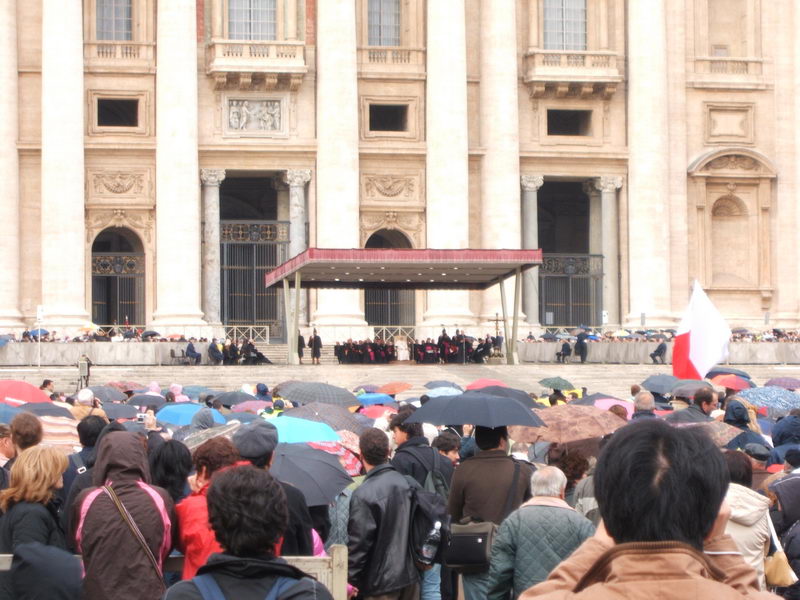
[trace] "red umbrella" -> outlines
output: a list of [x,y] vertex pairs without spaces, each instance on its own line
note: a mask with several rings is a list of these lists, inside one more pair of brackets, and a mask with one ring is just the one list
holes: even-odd
[[42,391],[32,384],[23,381],[7,380],[0,380],[0,402],[12,406],[20,406],[27,403],[35,403],[50,402],[49,397]]
[[360,475],[362,466],[361,462],[353,452],[346,448],[339,442],[306,442],[309,446],[315,449],[323,451],[336,456],[342,466],[350,476],[354,477]]
[[397,413],[397,409],[381,405],[373,405],[362,408],[359,412],[363,414],[372,419],[376,419],[382,417],[386,412]]
[[739,391],[753,387],[750,382],[739,376],[731,374],[722,374],[716,376],[711,379],[712,383],[718,386]]
[[476,390],[491,386],[509,387],[508,385],[500,380],[492,379],[478,379],[469,384],[466,388],[468,390]]

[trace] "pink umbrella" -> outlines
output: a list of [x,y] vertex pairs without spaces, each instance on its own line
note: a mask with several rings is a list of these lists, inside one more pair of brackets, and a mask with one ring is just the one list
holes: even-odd
[[602,398],[594,401],[594,406],[600,409],[604,410],[608,410],[612,406],[617,405],[621,406],[626,410],[629,421],[632,416],[634,411],[634,407],[632,403],[620,400],[613,399],[607,398]]
[[250,401],[246,401],[235,405],[231,408],[232,412],[247,412],[258,413],[258,411],[263,410],[272,406],[273,405],[269,402],[257,400],[252,400]]
[[504,382],[499,380],[482,378],[483,379],[478,379],[469,384],[466,388],[468,390],[474,390],[481,389],[485,387],[493,386],[508,387],[508,385]]
[[6,404],[12,406],[20,406],[27,403],[39,403],[50,402],[50,398],[45,393],[35,386],[29,383],[23,381],[9,380],[0,380],[0,403]]

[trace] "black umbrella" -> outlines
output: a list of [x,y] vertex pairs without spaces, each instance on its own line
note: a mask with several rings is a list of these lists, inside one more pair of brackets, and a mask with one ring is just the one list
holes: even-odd
[[737,369],[731,367],[723,366],[716,366],[706,374],[706,377],[710,379],[718,375],[723,374],[730,374],[739,376],[749,380],[751,377],[747,372]]
[[243,402],[256,400],[258,399],[254,396],[241,391],[233,391],[229,392],[225,392],[214,397],[214,400],[219,400],[223,406],[230,407]]
[[136,406],[130,404],[110,403],[105,403],[103,406],[103,410],[109,419],[131,419],[135,418],[139,410]]
[[347,430],[360,435],[365,428],[345,407],[319,402],[315,402],[285,411],[284,415],[297,418],[324,423],[328,425],[336,431]]
[[433,389],[441,387],[451,387],[463,391],[463,387],[453,382],[448,381],[444,380],[437,380],[433,381],[430,381],[423,386],[428,389]]
[[287,399],[295,404],[307,404],[313,402],[319,402],[347,407],[356,406],[360,404],[355,395],[345,389],[324,383],[312,382],[294,384],[282,390],[282,397]]
[[132,330],[128,330],[123,333],[123,338],[126,339],[131,339],[136,337],[136,331]]
[[589,394],[575,400],[570,401],[569,404],[588,406],[594,406],[594,403],[598,400],[605,399],[609,399],[622,401],[623,400],[612,395],[600,392]]
[[274,459],[269,472],[280,481],[293,485],[303,493],[309,506],[320,506],[327,505],[335,499],[337,495],[353,481],[342,466],[337,457],[324,451],[312,448],[306,444],[278,444],[273,455]]
[[548,341],[555,341],[559,338],[553,333],[546,333],[541,336],[542,341],[543,340]]
[[27,403],[20,406],[20,409],[34,414],[38,416],[65,417],[72,419],[75,418],[69,410],[61,406],[56,405],[50,402],[43,402],[41,403]]
[[446,396],[432,399],[408,417],[407,422],[428,423],[438,425],[449,425],[470,424],[488,427],[497,427],[510,425],[543,426],[543,421],[531,410],[515,399],[487,394],[480,390],[467,392],[458,396]]
[[159,337],[162,335],[161,334],[157,332],[152,330],[148,330],[141,334],[142,339],[144,339],[150,337]]
[[127,400],[127,396],[122,391],[115,387],[109,386],[90,386],[89,388],[100,401],[104,403],[113,402],[123,402]]
[[673,375],[667,374],[657,374],[648,376],[640,385],[646,390],[654,393],[665,394],[670,393],[675,385],[678,381],[678,378]]
[[127,404],[133,405],[139,407],[149,408],[151,406],[155,407],[156,410],[166,403],[165,399],[161,395],[137,394],[128,399]]
[[678,380],[674,385],[671,391],[672,397],[693,398],[696,392],[703,388],[713,389],[712,384],[706,381],[689,379],[685,379],[683,380]]
[[498,386],[488,386],[484,388],[481,388],[481,391],[491,395],[507,397],[516,399],[528,408],[542,408],[542,405],[533,400],[528,393],[522,390]]

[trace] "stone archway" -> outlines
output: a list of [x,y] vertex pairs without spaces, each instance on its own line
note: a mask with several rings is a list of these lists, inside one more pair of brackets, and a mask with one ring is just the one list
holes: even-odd
[[[414,326],[416,317],[415,298],[415,290],[377,289],[367,289],[364,294],[365,312],[365,319],[370,326]],[[381,229],[371,234],[365,243],[365,248],[388,248],[409,249],[413,247],[411,240],[402,232],[396,229]]]
[[144,326],[146,322],[145,281],[146,268],[144,247],[142,241],[134,231],[125,227],[113,227],[102,230],[94,239],[91,249],[91,313],[93,323],[102,326]]

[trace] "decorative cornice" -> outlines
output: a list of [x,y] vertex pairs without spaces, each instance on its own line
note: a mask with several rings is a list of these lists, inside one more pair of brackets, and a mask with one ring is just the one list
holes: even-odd
[[544,182],[543,175],[522,175],[520,178],[523,191],[528,192],[536,192],[542,186]]
[[291,187],[302,187],[311,180],[311,169],[290,169],[285,172],[283,176],[283,181]]
[[219,186],[226,177],[226,171],[223,169],[201,169],[200,176],[202,184],[208,186]]
[[613,192],[622,187],[623,179],[621,176],[602,176],[594,180],[595,188],[605,193]]

